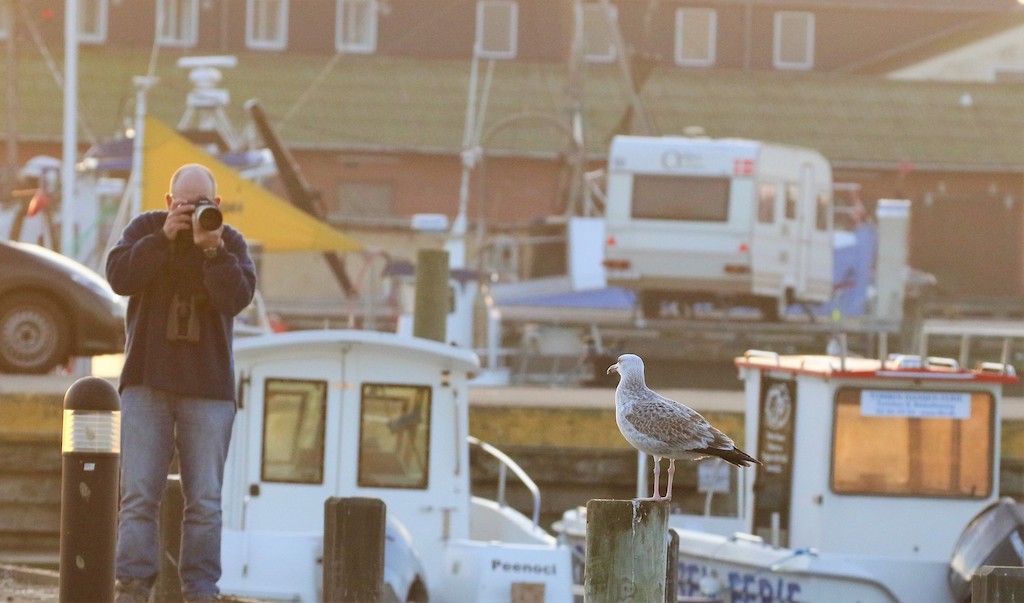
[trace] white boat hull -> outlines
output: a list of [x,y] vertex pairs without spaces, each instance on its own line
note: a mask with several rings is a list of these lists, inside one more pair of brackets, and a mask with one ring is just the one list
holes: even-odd
[[954,601],[946,581],[948,562],[824,553],[809,549],[792,549],[772,547],[753,537],[728,537],[681,529],[678,566],[679,594],[687,596],[712,595],[724,602],[766,601],[786,603],[827,601],[831,603],[897,603],[901,601],[925,601],[940,603]]

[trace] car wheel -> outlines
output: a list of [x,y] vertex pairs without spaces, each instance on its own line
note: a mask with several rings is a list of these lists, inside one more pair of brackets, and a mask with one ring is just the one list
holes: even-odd
[[70,339],[70,326],[65,314],[53,299],[42,294],[21,292],[8,295],[0,299],[0,371],[15,373],[45,373],[66,360]]

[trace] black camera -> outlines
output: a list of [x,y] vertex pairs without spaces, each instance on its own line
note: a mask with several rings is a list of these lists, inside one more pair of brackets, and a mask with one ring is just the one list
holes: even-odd
[[195,206],[194,212],[199,225],[203,230],[210,231],[218,229],[223,223],[223,214],[217,205],[212,201],[208,199],[199,199],[190,203]]

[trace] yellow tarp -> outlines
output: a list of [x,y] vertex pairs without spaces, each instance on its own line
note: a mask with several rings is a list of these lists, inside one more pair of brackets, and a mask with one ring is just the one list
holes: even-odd
[[238,172],[199,148],[156,118],[146,117],[144,138],[144,166],[142,188],[142,210],[166,209],[165,195],[173,172],[182,165],[189,163],[201,163],[210,169],[217,181],[217,191],[222,199],[221,207],[226,222],[241,232],[248,241],[260,243],[264,251],[355,251],[361,249],[361,244],[256,184],[242,178]]

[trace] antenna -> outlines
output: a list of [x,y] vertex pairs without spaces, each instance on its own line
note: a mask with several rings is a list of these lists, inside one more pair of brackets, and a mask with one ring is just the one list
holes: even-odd
[[240,144],[232,126],[226,115],[225,108],[229,102],[228,90],[218,87],[222,79],[220,68],[234,68],[237,64],[237,57],[228,55],[220,56],[195,56],[178,58],[177,67],[190,69],[189,79],[193,86],[187,97],[186,110],[177,126],[177,130],[184,132],[216,133],[220,138],[211,141],[208,136],[200,136],[200,143],[217,144],[221,151],[238,149]]

